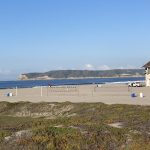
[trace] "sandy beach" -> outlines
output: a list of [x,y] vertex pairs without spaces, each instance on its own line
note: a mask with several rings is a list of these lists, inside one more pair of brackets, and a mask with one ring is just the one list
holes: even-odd
[[[150,91],[149,93],[150,88],[146,87],[133,87],[128,88],[128,86],[124,84],[110,84],[108,85],[100,85],[98,88],[97,85],[90,85],[70,86],[46,87],[24,88],[16,89],[1,89],[0,92],[0,101],[16,102],[20,101],[39,102],[62,102],[69,101],[74,103],[85,102],[91,102],[89,103],[96,102],[101,102],[107,104],[123,104],[144,105],[150,105]],[[6,96],[7,93],[11,93],[14,95],[12,96]],[[136,97],[131,97],[132,92],[136,94]],[[142,98],[140,97],[140,93],[143,93],[144,97]]]

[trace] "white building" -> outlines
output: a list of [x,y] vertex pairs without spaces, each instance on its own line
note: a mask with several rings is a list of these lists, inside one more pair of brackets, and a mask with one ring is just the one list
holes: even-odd
[[146,86],[150,86],[150,61],[142,67],[146,68],[145,69],[145,74],[146,82]]

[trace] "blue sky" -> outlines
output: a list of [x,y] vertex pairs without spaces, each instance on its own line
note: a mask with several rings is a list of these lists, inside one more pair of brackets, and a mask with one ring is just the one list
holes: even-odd
[[126,68],[139,68],[145,63],[150,60],[150,1],[148,0],[0,0],[0,80],[9,80],[16,79],[20,73],[31,72],[40,72],[61,69],[103,69]]

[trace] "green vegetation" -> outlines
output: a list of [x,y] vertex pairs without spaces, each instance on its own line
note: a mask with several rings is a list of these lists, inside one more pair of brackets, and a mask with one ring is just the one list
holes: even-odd
[[41,77],[47,76],[51,78],[68,78],[75,77],[73,78],[86,77],[116,77],[133,76],[144,76],[145,71],[143,70],[145,69],[116,69],[112,70],[99,70],[95,71],[85,70],[61,70],[51,71],[43,73],[27,73],[22,75],[24,75],[29,79]]
[[[27,149],[52,150],[117,150],[150,150],[150,106],[119,105],[108,105],[101,103],[72,103],[68,102],[62,103],[38,103],[20,102],[16,103],[0,102],[0,149],[22,149],[29,150]],[[17,131],[23,131],[27,133],[20,136],[16,136]],[[117,127],[112,126],[113,123],[121,123],[121,127],[115,126]],[[11,138],[7,137],[10,136]]]

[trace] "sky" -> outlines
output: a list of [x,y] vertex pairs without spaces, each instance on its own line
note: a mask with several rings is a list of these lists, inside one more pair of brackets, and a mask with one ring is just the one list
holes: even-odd
[[44,72],[52,70],[77,69],[102,70],[110,69],[139,68],[150,60],[150,0],[0,0],[0,80],[16,80],[20,73],[35,72]]

